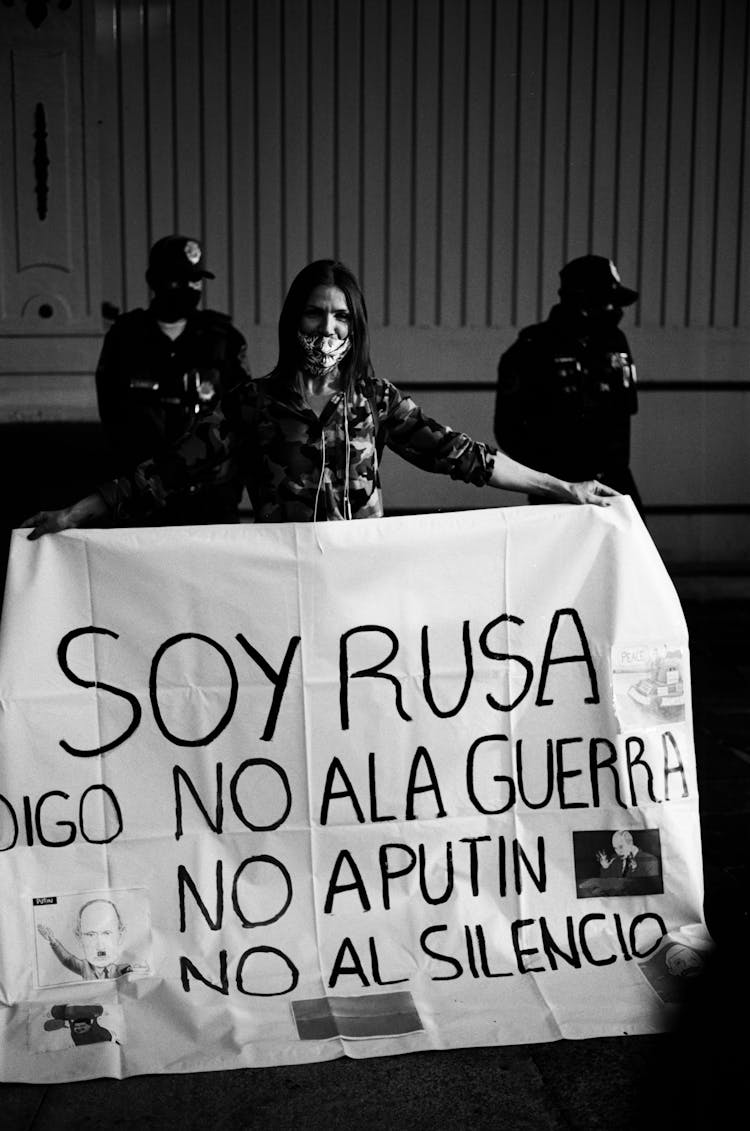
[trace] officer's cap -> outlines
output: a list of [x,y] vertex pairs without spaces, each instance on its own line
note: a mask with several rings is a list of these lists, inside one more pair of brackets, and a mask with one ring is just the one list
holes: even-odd
[[628,306],[637,300],[638,292],[623,286],[618,272],[613,262],[605,257],[594,255],[587,255],[575,259],[566,264],[560,272],[561,285],[559,291],[562,297],[597,301],[608,300],[621,307]]
[[203,251],[200,244],[196,239],[176,234],[164,237],[153,244],[149,255],[148,272],[149,278],[198,280],[204,278],[215,278],[214,274],[202,266]]

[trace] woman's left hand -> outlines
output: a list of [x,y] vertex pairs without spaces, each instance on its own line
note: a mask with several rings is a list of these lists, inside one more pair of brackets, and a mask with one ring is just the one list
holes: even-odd
[[569,482],[547,473],[532,469],[514,460],[502,451],[490,451],[491,473],[488,482],[491,487],[515,491],[523,491],[530,495],[539,496],[546,502],[559,502],[575,504],[591,503],[600,506],[608,506],[611,496],[619,496],[619,492],[595,479],[579,482]]
[[621,493],[595,479],[586,481],[566,484],[569,493],[568,501],[575,504],[583,504],[588,503],[599,506],[608,506],[610,497],[617,496]]

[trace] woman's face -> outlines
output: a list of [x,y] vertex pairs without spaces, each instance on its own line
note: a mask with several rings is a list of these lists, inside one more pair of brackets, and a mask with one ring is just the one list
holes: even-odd
[[333,285],[318,285],[310,294],[302,314],[299,327],[300,332],[306,335],[323,335],[344,340],[350,336],[352,319],[344,292]]

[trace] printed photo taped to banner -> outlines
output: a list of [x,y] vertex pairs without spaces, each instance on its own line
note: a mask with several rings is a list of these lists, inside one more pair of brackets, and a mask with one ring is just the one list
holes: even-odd
[[34,942],[36,954],[36,984],[40,987],[84,981],[116,979],[126,974],[148,974],[151,946],[148,895],[146,889],[80,892],[73,894],[38,896],[32,899],[33,919],[36,935]]
[[591,898],[597,896],[621,896],[656,894],[663,892],[662,857],[659,829],[607,829],[596,832],[573,832],[576,881],[579,898]]
[[93,988],[93,997],[86,1001],[66,1002],[62,993],[54,1005],[31,1004],[23,1010],[26,1018],[27,1055],[51,1054],[53,1064],[73,1058],[90,1071],[101,1066],[111,1069],[106,1074],[110,1075],[119,1062],[119,1049],[127,1040],[123,1009],[110,999],[103,1004],[95,998],[97,989]]

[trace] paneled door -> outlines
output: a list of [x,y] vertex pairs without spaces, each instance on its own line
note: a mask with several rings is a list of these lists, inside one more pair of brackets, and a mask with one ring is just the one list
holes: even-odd
[[102,330],[101,307],[96,73],[94,0],[53,0],[49,3],[2,0],[0,7],[0,301],[0,422],[29,422],[93,417],[93,368]]

